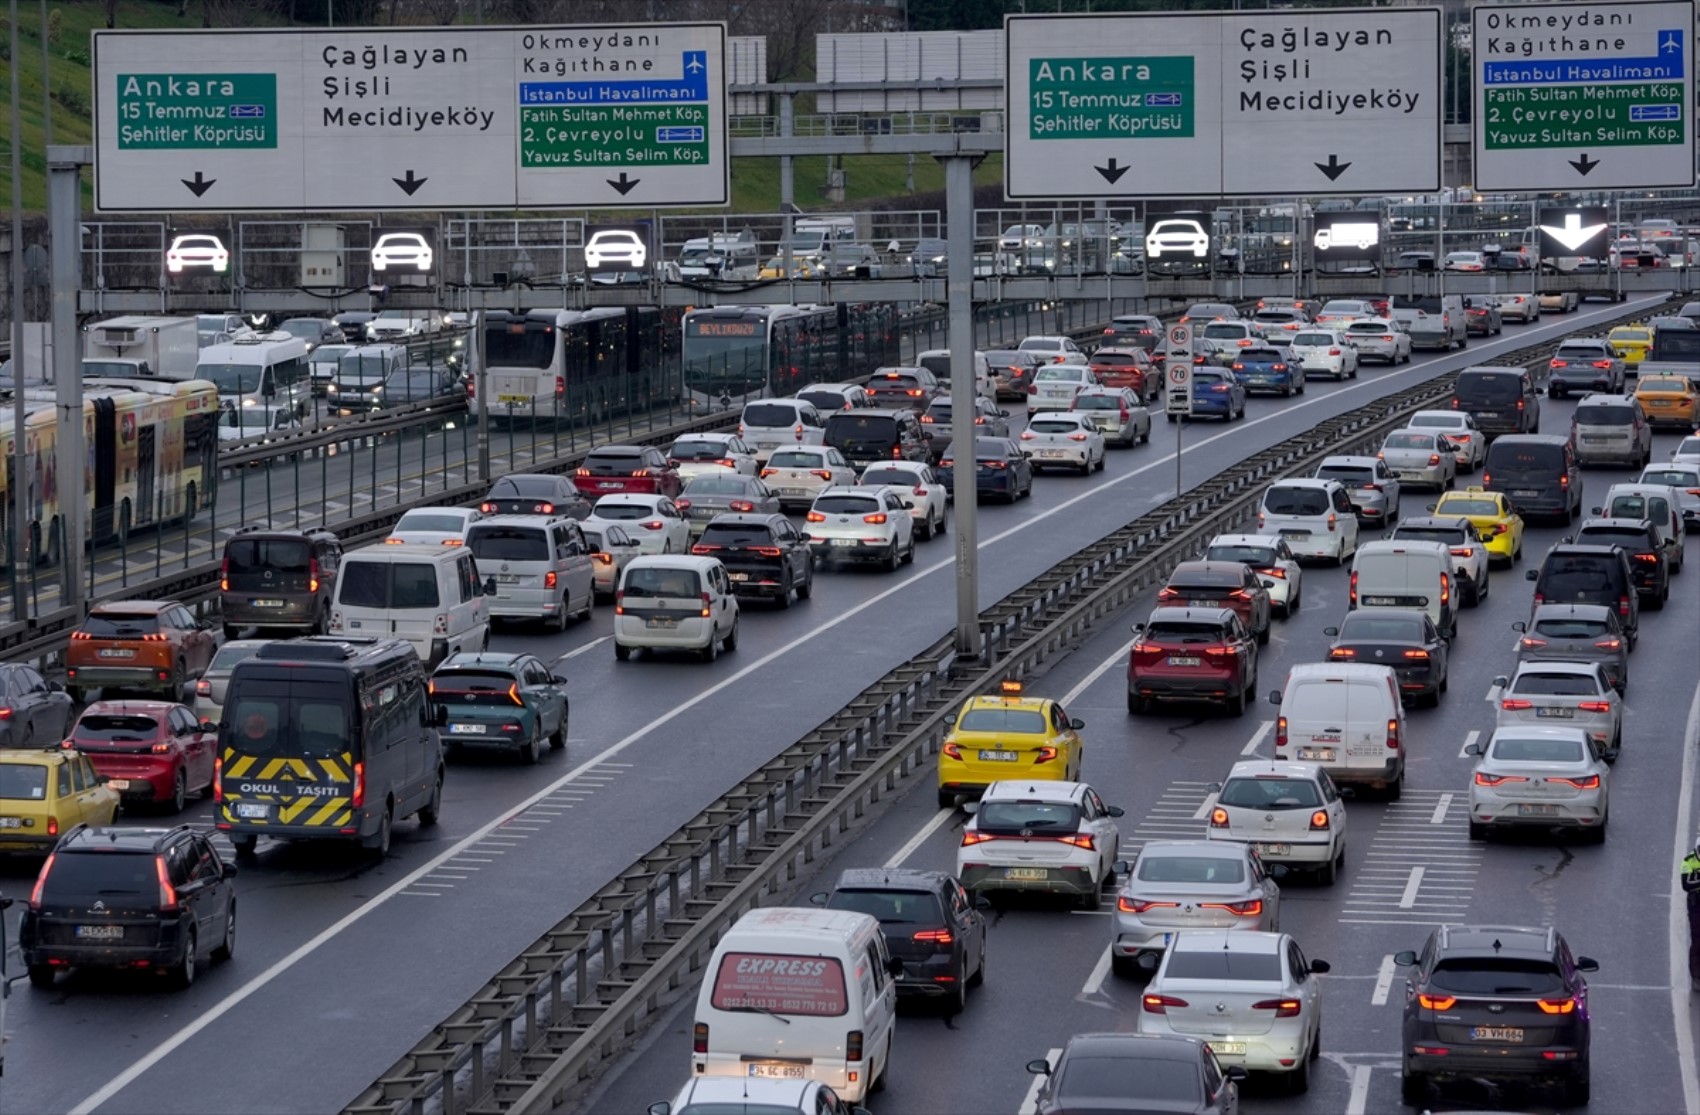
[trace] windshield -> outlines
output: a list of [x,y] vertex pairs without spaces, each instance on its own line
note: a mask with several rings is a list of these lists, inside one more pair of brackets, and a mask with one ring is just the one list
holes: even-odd
[[259,390],[262,369],[259,365],[211,364],[202,363],[196,367],[196,378],[214,382],[220,395],[240,395],[253,394]]
[[1455,958],[1440,960],[1430,976],[1429,983],[1432,988],[1473,996],[1517,994],[1546,995],[1562,993],[1564,989],[1562,977],[1550,961],[1495,956],[1480,958]]
[[1322,798],[1316,784],[1309,780],[1285,778],[1234,778],[1225,783],[1218,797],[1218,803],[1223,805],[1274,811],[1316,807],[1322,805]]

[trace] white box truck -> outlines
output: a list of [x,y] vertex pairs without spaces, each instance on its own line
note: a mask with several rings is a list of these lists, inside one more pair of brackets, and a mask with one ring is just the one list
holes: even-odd
[[140,377],[167,379],[189,379],[194,377],[200,351],[197,322],[194,318],[125,316],[85,326],[83,370],[85,376]]

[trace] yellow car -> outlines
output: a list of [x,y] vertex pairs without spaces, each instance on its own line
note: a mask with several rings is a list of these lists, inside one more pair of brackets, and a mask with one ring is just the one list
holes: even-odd
[[1056,700],[1022,696],[1020,682],[1004,682],[998,695],[974,697],[964,707],[941,749],[938,797],[941,808],[953,808],[959,796],[977,797],[991,783],[1013,779],[1078,781],[1084,745],[1077,731],[1085,726],[1079,719],[1071,720]]
[[[790,278],[797,280],[814,280],[824,277],[819,262],[806,255],[793,255]],[[759,279],[783,279],[787,277],[783,256],[777,256],[764,263],[758,274]]]
[[110,825],[116,815],[120,794],[97,775],[88,759],[76,750],[7,750],[0,750],[0,853],[49,853],[62,834],[77,824]]
[[1677,375],[1658,375],[1639,378],[1634,397],[1642,404],[1650,425],[1678,427],[1685,430],[1693,428],[1697,414],[1696,405],[1700,398],[1689,378]]
[[1432,509],[1432,515],[1462,517],[1468,519],[1481,538],[1488,552],[1490,561],[1508,565],[1521,557],[1525,526],[1524,521],[1503,493],[1487,491],[1480,487],[1473,486],[1461,491],[1444,493]]
[[1610,331],[1607,340],[1611,348],[1624,362],[1627,369],[1632,370],[1636,369],[1649,352],[1652,344],[1652,329],[1637,323],[1626,326],[1619,326]]

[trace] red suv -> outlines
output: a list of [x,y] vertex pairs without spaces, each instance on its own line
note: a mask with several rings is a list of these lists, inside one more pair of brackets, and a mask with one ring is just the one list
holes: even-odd
[[1240,562],[1213,560],[1182,562],[1176,566],[1157,598],[1158,605],[1190,605],[1233,610],[1260,645],[1269,642],[1272,608],[1270,594],[1253,569]]
[[1161,390],[1161,377],[1159,369],[1145,350],[1131,347],[1113,347],[1097,349],[1090,358],[1088,367],[1097,376],[1100,386],[1132,389],[1144,402],[1154,399]]
[[94,702],[82,714],[61,746],[78,751],[90,760],[97,774],[106,776],[126,807],[136,803],[162,804],[175,813],[182,810],[190,793],[211,793],[217,742],[217,724],[203,724],[187,706],[164,701],[120,700]]
[[1133,626],[1136,638],[1130,653],[1127,702],[1130,714],[1147,713],[1158,700],[1224,702],[1231,715],[1241,716],[1256,694],[1258,653],[1256,639],[1233,610],[1225,608],[1157,606],[1146,623]]
[[592,450],[576,472],[577,486],[593,498],[612,493],[656,494],[676,499],[683,485],[676,467],[672,466],[660,448],[646,446],[607,446]]

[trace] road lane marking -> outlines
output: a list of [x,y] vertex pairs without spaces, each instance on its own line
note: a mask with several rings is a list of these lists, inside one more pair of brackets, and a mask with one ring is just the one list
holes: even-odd
[[1121,646],[1111,655],[1096,667],[1080,682],[1063,696],[1060,703],[1066,707],[1072,704],[1106,673],[1112,668],[1125,660],[1130,651],[1132,644],[1131,640]]
[[584,653],[609,640],[613,636],[605,635],[558,656],[554,661],[560,661],[572,658]]
[[1444,793],[1435,807],[1429,822],[1432,825],[1440,825],[1445,822],[1448,810],[1454,794]]
[[[1027,1092],[1018,1110],[1017,1115],[1035,1115],[1037,1108],[1037,1101],[1038,1097],[1047,1077],[1035,1074]],[[1057,1065],[1062,1049],[1058,1047],[1047,1050],[1045,1059],[1054,1069]]]
[[887,868],[897,868],[903,866],[905,862],[931,835],[937,831],[955,815],[956,809],[941,809],[931,818],[883,865]]
[[1264,720],[1258,730],[1240,752],[1241,756],[1250,756],[1256,753],[1263,740],[1268,736],[1274,725],[1274,720]]
[[[1676,1042],[1676,1060],[1681,1072],[1685,1111],[1700,1112],[1700,1074],[1696,1065],[1696,1049],[1691,1012],[1692,993],[1687,978],[1688,925],[1685,894],[1678,885],[1670,887],[1667,924],[1670,995]],[[1675,849],[1670,864],[1679,864],[1692,847],[1692,814],[1696,772],[1695,768],[1696,750],[1700,743],[1700,690],[1697,691],[1690,708],[1683,739],[1680,791],[1674,831]]]
[[1345,1115],[1365,1115],[1372,1068],[1366,1065],[1356,1065],[1351,1068],[1351,1086]]
[[1381,1006],[1386,1005],[1395,974],[1396,968],[1393,954],[1386,954],[1382,959],[1376,978],[1371,998],[1371,1006]]
[[1479,730],[1471,730],[1466,736],[1458,757],[1463,758],[1471,757],[1469,753],[1469,748],[1473,746],[1477,741],[1480,734]]
[[1421,885],[1425,869],[1422,865],[1411,868],[1410,877],[1405,887],[1399,903],[1400,909],[1410,909],[1414,904]]
[[[475,846],[494,855],[504,851],[479,844],[503,819],[495,817],[286,954],[147,1051],[73,1107],[66,1115],[89,1115],[203,1031],[210,1029],[231,1011],[451,859]],[[658,716],[534,793],[511,812],[521,812],[581,778],[605,759],[615,757],[773,662],[792,656],[798,648],[817,640],[926,577],[955,566],[954,555],[914,571],[903,580],[811,628]],[[1229,438],[1242,439],[1247,430],[1325,404],[1350,402],[1358,391],[1367,398],[1380,397],[1396,382],[1406,386],[1433,378],[1434,364],[1427,362],[1398,375],[1372,379],[1235,424],[1233,429],[1198,440],[1186,448],[1194,457],[1212,443]],[[1030,535],[1034,524],[1071,511],[1075,505],[1160,468],[1173,468],[1173,453],[1166,453],[1146,464],[1102,482],[980,541],[981,550],[1018,535]],[[1566,322],[1547,327],[1539,325],[1487,348],[1526,346],[1532,336],[1573,332],[1587,323]],[[1685,1093],[1697,1098],[1688,1106],[1700,1110],[1700,1089],[1693,1088],[1693,1037],[1682,1014],[1679,1037],[1686,1032],[1688,1057],[1683,1058]]]
[[1100,990],[1111,968],[1111,948],[1107,943],[1097,962],[1083,985],[1081,992],[1082,997],[1096,995]]

